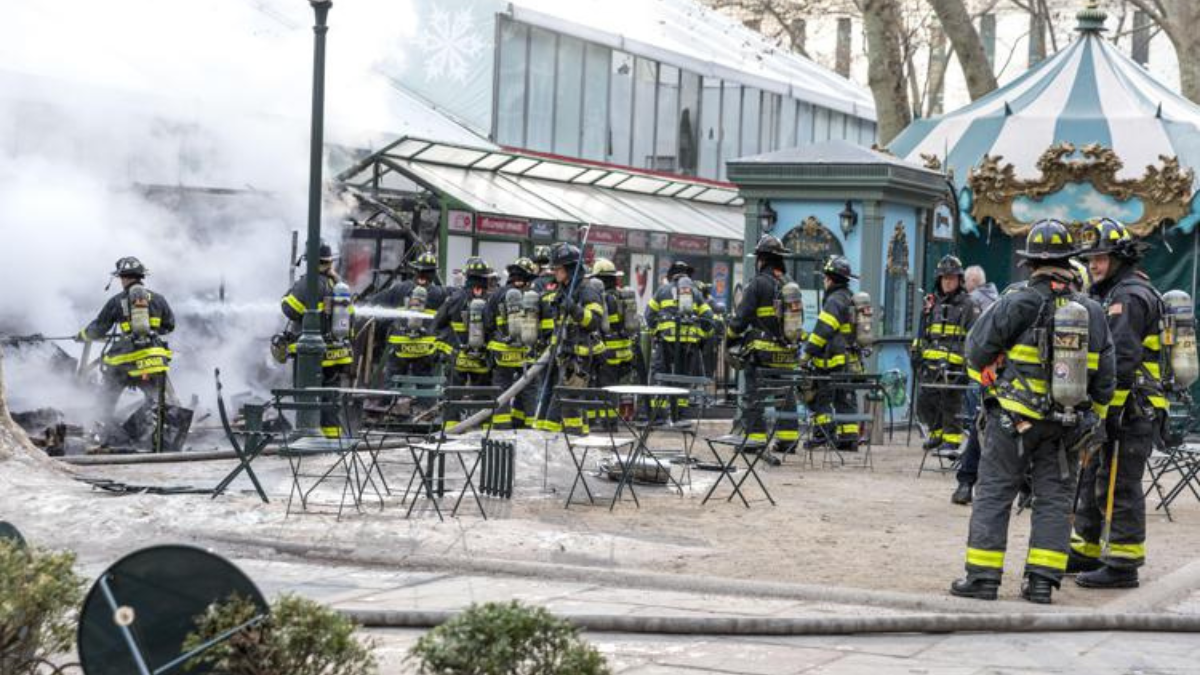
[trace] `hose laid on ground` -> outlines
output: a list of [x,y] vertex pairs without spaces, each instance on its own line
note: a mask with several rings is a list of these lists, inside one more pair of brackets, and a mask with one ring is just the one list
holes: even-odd
[[[685,635],[748,635],[803,636],[895,633],[945,633],[968,632],[996,633],[1088,631],[1174,632],[1200,632],[1200,615],[1089,613],[1049,614],[1023,613],[1019,614],[913,614],[901,615],[780,617],[715,616],[709,617],[602,615],[566,615],[562,617],[581,629],[592,632]],[[449,611],[339,610],[344,615],[367,628],[433,628],[453,618],[458,613]]]
[[[535,362],[529,365],[524,375],[500,395],[497,400],[497,408],[507,405],[527,386],[535,381],[538,375],[543,371],[550,360],[552,350],[548,347]],[[447,432],[448,435],[459,435],[474,429],[487,420],[492,414],[492,409],[479,411],[455,425],[453,429]]]

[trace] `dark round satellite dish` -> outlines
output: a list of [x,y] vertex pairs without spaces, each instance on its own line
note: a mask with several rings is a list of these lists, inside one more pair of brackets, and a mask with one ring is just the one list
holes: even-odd
[[[260,618],[268,614],[267,603],[253,582],[233,564],[221,557],[192,546],[164,545],[139,550],[122,558],[99,577],[85,599],[80,615],[78,634],[79,661],[85,675],[154,675],[183,671],[183,663],[196,654],[184,654],[182,646],[187,635],[195,629],[195,619],[212,604],[222,602],[235,595],[249,599],[260,608]],[[208,667],[193,668],[187,673],[210,673]]]
[[13,525],[6,521],[0,521],[0,540],[8,540],[15,541],[18,547],[24,547],[26,543],[19,530]]

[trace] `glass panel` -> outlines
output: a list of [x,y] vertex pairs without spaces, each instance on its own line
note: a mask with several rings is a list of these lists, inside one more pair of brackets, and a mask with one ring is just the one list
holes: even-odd
[[727,176],[726,162],[741,155],[740,146],[741,97],[742,93],[740,85],[726,81],[724,85],[721,126],[721,146],[720,150],[721,162],[719,168],[719,177],[723,180]]
[[814,106],[814,113],[815,117],[814,124],[814,142],[821,142],[829,139],[829,132],[830,128],[829,121],[829,110],[818,106]]
[[552,150],[555,59],[555,34],[535,27],[530,32],[528,121],[527,122],[525,148],[547,152]]
[[580,175],[586,170],[581,167],[563,164],[559,164],[554,162],[544,162],[530,169],[522,174],[526,176],[551,180],[562,181],[568,181]]
[[667,186],[670,182],[665,180],[643,176],[634,176],[620,184],[620,189],[634,192],[653,193]]
[[583,87],[583,132],[581,158],[604,161],[606,153],[608,97],[608,82],[610,62],[610,49],[587,43],[585,55],[585,69]]
[[768,152],[778,149],[778,123],[780,96],[774,93],[764,92],[761,116],[761,152]]
[[740,156],[750,156],[760,153],[760,146],[759,142],[760,134],[761,90],[750,88],[745,88],[742,102],[742,123]]
[[699,157],[698,174],[704,178],[717,179],[720,175],[719,139],[721,132],[721,80],[713,78],[703,78],[700,109],[699,140]]
[[506,173],[517,174],[523,173],[542,160],[526,157],[519,157],[500,167],[499,171]]
[[650,168],[654,150],[656,79],[657,81],[657,62],[638,57],[636,61],[635,68],[634,91],[633,148],[631,165],[640,168]]
[[510,160],[511,156],[506,154],[492,153],[472,165],[472,168],[479,169],[484,169],[491,170]]
[[792,148],[797,146],[796,138],[797,112],[797,102],[791,98],[783,98],[781,103],[779,128],[780,130],[780,148]]
[[525,93],[527,26],[502,19],[500,26],[500,44],[498,90],[496,103],[497,109],[497,118],[496,141],[502,145],[521,146],[524,142],[524,105]]
[[443,145],[434,145],[417,154],[414,158],[424,161],[449,164],[457,166],[466,166],[484,157],[487,153],[482,151]]
[[590,169],[571,180],[572,182],[579,183],[589,184],[608,174],[608,171],[601,169]]
[[631,123],[631,109],[633,97],[633,75],[634,59],[632,55],[621,52],[613,51],[610,64],[611,80],[611,105],[609,109],[609,121],[610,129],[607,152],[607,162],[626,166],[630,164],[630,146],[632,134]]
[[686,175],[696,175],[699,159],[699,126],[702,112],[700,108],[700,76],[686,71],[681,74],[680,93],[679,134],[677,171]]
[[583,80],[582,76],[584,47],[582,41],[568,36],[559,36],[555,122],[554,152],[558,154],[578,158],[580,150],[580,141]]
[[656,170],[672,172],[677,171],[678,161],[679,136],[680,72],[678,68],[664,64],[659,66],[658,87],[657,124],[654,156],[649,168]]
[[800,102],[798,107],[797,122],[797,145],[804,145],[811,144],[814,139],[814,127],[813,106],[805,102]]
[[417,139],[406,139],[389,151],[387,154],[405,158],[409,158],[421,151],[429,148],[431,144],[429,142]]
[[842,113],[830,111],[830,122],[829,139],[842,139],[846,138],[846,116]]
[[466,259],[472,255],[472,238],[468,236],[449,235],[447,239],[446,266],[450,270],[449,281],[452,285],[462,286],[464,279],[462,266]]

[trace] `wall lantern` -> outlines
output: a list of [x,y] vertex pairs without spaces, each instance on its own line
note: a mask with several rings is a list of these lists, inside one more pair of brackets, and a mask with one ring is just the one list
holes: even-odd
[[772,231],[777,221],[778,216],[776,211],[770,205],[770,201],[762,201],[759,207],[759,219],[760,233],[766,233]]
[[838,214],[840,227],[845,237],[849,237],[856,227],[858,220],[858,215],[854,210],[850,201],[847,199],[844,209]]

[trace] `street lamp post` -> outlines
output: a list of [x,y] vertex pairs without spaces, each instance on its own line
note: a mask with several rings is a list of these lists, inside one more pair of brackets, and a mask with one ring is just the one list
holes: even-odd
[[[321,231],[321,210],[323,195],[323,151],[325,44],[328,27],[326,23],[328,13],[332,5],[331,0],[309,0],[315,14],[310,157],[310,175],[306,253],[306,308],[302,322],[302,331],[297,344],[297,359],[294,383],[295,388],[317,387],[321,384],[321,362],[326,348],[321,327],[321,317],[318,307],[320,301],[319,266]],[[299,411],[297,427],[310,429],[320,427],[318,411]]]

